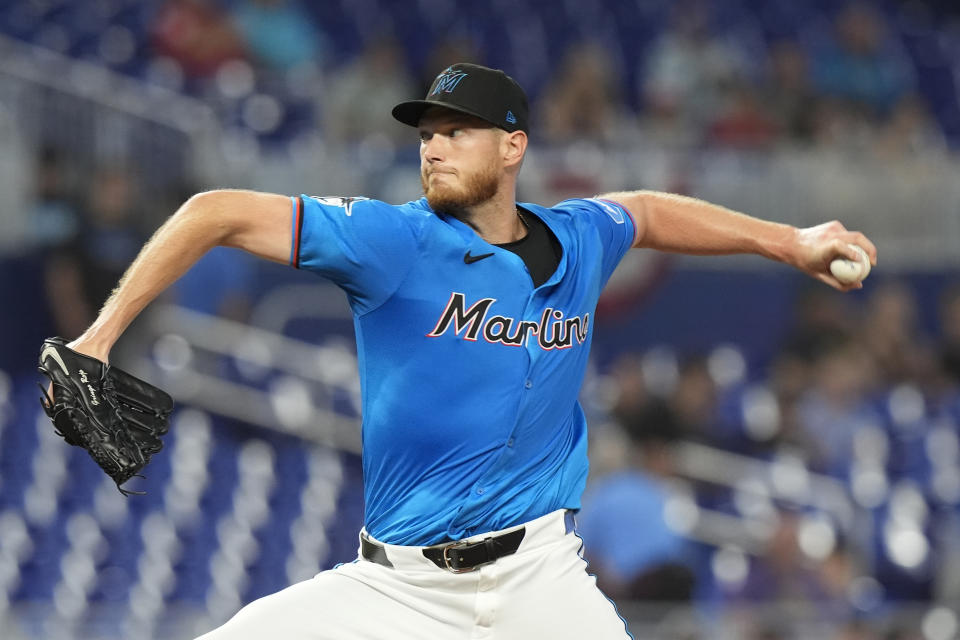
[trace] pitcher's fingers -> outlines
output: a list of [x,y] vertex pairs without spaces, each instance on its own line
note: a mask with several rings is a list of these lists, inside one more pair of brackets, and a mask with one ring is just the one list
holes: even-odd
[[859,246],[865,250],[871,261],[871,266],[876,266],[877,262],[877,250],[874,244],[861,232],[851,232],[849,242]]
[[828,263],[837,258],[845,258],[852,261],[857,262],[861,260],[860,254],[852,247],[850,242],[845,238],[835,238],[830,241],[828,248]]

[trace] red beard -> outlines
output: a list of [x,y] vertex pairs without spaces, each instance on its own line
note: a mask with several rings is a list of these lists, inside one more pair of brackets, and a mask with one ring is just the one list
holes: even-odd
[[421,183],[429,205],[434,211],[461,217],[465,214],[466,210],[489,200],[497,193],[499,185],[499,174],[495,167],[491,165],[487,168],[466,177],[460,185],[437,184],[431,187],[428,180],[428,174],[425,169],[421,171]]

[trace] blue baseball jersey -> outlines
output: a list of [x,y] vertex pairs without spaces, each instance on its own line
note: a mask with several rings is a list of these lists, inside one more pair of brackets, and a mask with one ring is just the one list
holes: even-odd
[[513,526],[561,508],[578,509],[588,470],[586,420],[577,398],[588,361],[597,300],[605,283],[634,240],[636,226],[629,212],[617,203],[596,199],[569,199],[551,208],[522,203],[517,206],[541,219],[561,243],[562,255],[554,275],[536,289],[522,259],[511,251],[489,244],[459,219],[433,212],[424,198],[398,206],[364,198],[322,198],[305,196],[295,197],[291,264],[331,279],[346,292],[354,317],[362,395],[362,434],[366,530],[377,539],[390,544],[428,545]]

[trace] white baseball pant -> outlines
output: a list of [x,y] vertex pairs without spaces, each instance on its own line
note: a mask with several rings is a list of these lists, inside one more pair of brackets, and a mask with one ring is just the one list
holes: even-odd
[[[422,555],[422,548],[382,544],[392,568],[359,557],[354,562],[340,565],[246,606],[222,626],[202,636],[198,640],[436,640],[529,640],[540,638],[555,640],[621,640],[632,638],[612,602],[597,588],[595,578],[586,572],[586,561],[580,556],[581,540],[572,527],[572,514],[557,511],[524,524],[525,534],[516,552],[467,573],[455,574],[440,568]],[[512,528],[467,538],[468,542],[518,529]]]

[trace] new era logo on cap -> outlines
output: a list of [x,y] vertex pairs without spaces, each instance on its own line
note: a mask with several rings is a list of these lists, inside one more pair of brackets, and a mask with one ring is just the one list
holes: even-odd
[[395,106],[391,114],[402,123],[416,127],[425,111],[432,106],[442,107],[477,117],[509,132],[528,131],[528,101],[523,90],[515,80],[502,71],[468,63],[457,63],[447,68],[436,77],[424,100],[406,101]]

